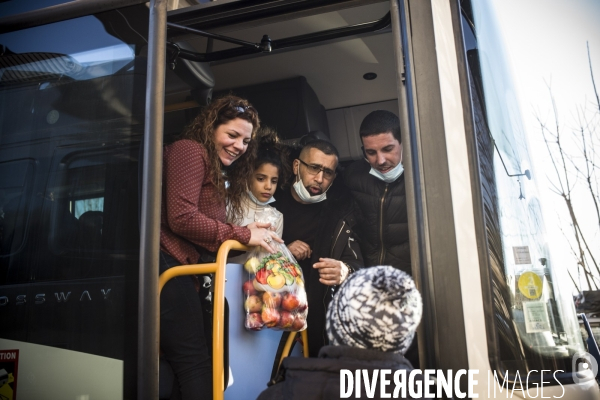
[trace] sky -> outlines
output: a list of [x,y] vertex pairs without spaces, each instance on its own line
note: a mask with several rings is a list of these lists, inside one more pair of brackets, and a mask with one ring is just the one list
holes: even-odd
[[[567,210],[560,198],[549,190],[553,178],[538,119],[554,124],[550,91],[554,95],[560,129],[566,133],[571,132],[579,126],[577,117],[583,112],[589,118],[598,117],[588,58],[588,44],[597,88],[600,93],[600,0],[492,0],[497,16],[514,82],[523,120],[534,162],[538,166],[535,178],[542,198],[549,199],[544,206],[544,217],[551,248],[562,250],[553,252],[554,265],[566,265],[571,271],[576,281],[582,281],[582,286],[586,286],[584,277],[579,278],[568,246],[561,230],[570,232]],[[587,222],[585,229],[596,244],[597,256],[600,256],[600,235],[590,201],[580,200],[575,205],[582,221]],[[567,276],[563,285],[574,292],[574,287]],[[570,150],[576,151],[574,142],[567,144]],[[580,193],[576,198],[583,199],[584,195]]]
[[591,81],[587,56],[586,42],[589,42],[592,61],[597,70],[597,81],[600,81],[600,0],[493,0],[500,24],[513,67],[513,74],[522,98],[525,102],[522,106],[524,111],[533,111],[536,106],[543,110],[548,106],[548,96],[547,83],[551,84],[553,91],[556,95],[558,108],[565,111],[575,105],[592,99]]

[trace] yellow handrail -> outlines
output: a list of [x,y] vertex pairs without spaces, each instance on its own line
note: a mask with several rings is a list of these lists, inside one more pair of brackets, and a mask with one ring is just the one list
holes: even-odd
[[[278,369],[279,369],[284,358],[288,357],[292,347],[293,342],[298,332],[291,332],[287,339],[281,354],[278,365]],[[303,351],[303,355],[305,358],[309,358],[308,350],[308,346],[307,329],[300,332],[302,337]]]
[[215,275],[213,283],[214,287],[213,302],[213,355],[212,359],[213,363],[213,400],[222,400],[224,397],[224,391],[225,387],[224,378],[223,352],[224,346],[224,307],[225,279],[227,259],[230,250],[248,251],[250,248],[234,240],[227,240],[220,246],[215,263],[198,264],[173,267],[162,273],[159,278],[159,295],[166,283],[171,279],[178,276],[187,275],[196,275],[214,273]]
[[[231,250],[248,251],[252,249],[234,240],[227,240],[220,247],[217,254],[216,262],[212,263],[186,265],[173,267],[162,273],[159,277],[159,296],[164,286],[169,280],[178,276],[191,275],[198,275],[214,273],[215,275],[213,282],[214,287],[213,302],[213,355],[212,359],[213,365],[213,400],[223,400],[225,387],[224,376],[223,354],[224,346],[224,308],[226,267],[228,255]],[[279,363],[280,365],[284,358],[288,356],[293,340],[296,336],[296,332],[291,332],[283,351]],[[304,357],[308,357],[308,342],[306,330],[301,332],[303,340],[303,349]]]

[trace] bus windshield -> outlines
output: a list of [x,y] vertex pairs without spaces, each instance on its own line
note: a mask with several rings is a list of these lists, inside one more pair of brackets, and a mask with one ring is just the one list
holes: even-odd
[[571,372],[573,368],[571,361],[574,354],[585,351],[572,299],[559,285],[568,277],[564,266],[554,263],[553,252],[566,250],[550,248],[542,211],[549,201],[539,195],[538,186],[543,184],[544,166],[534,164],[531,155],[530,139],[521,122],[521,111],[507,69],[500,67],[506,65],[506,56],[498,37],[494,14],[488,2],[473,0],[471,10],[463,10],[463,32],[468,61],[472,76],[471,88],[475,107],[475,121],[479,154],[481,189],[483,199],[492,294],[494,327],[489,334],[496,339],[495,355],[498,359],[496,369],[503,374],[513,377],[517,371],[522,375],[533,369]]

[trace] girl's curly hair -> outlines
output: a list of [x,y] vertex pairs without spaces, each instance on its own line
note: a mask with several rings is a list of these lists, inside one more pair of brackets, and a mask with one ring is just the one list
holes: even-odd
[[[287,183],[292,173],[289,147],[280,142],[276,131],[268,127],[261,127],[257,132],[255,141],[257,145],[256,155],[253,166],[245,187],[247,191],[250,190],[252,175],[261,165],[268,163],[274,165],[278,170],[278,186],[282,188],[287,188]],[[238,223],[243,220],[244,215],[234,215],[231,208],[228,211],[228,220]]]
[[[227,95],[211,101],[182,133],[181,139],[188,139],[196,141],[204,146],[208,154],[210,170],[209,172],[211,180],[216,187],[221,200],[229,203],[231,215],[236,219],[241,219],[243,212],[241,203],[246,191],[247,183],[252,173],[255,161],[257,144],[255,139],[256,133],[260,125],[258,113],[247,100],[231,95]],[[245,120],[253,125],[251,139],[245,153],[225,169],[222,164],[216,149],[214,140],[216,128],[237,118]],[[227,189],[225,185],[226,180],[229,184]],[[226,177],[222,172],[226,171]]]
[[259,129],[257,133],[257,141],[258,145],[257,156],[254,165],[254,170],[258,169],[262,164],[269,163],[278,168],[279,178],[278,185],[284,189],[292,173],[289,147],[281,143],[275,130],[265,126]]

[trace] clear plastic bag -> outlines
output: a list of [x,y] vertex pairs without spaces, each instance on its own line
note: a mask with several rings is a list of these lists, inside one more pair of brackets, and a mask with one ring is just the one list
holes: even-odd
[[[248,258],[244,265],[248,279],[243,283],[244,300],[244,307],[246,312],[245,327],[249,330],[260,330],[265,327],[278,330],[293,331],[301,331],[306,329],[306,320],[308,309],[304,280],[301,268],[289,250],[285,245],[272,241],[270,246],[274,248],[275,253],[271,254],[261,247],[257,247],[248,254]],[[255,221],[260,222],[271,222],[272,214],[267,207],[261,215],[256,214]]]

